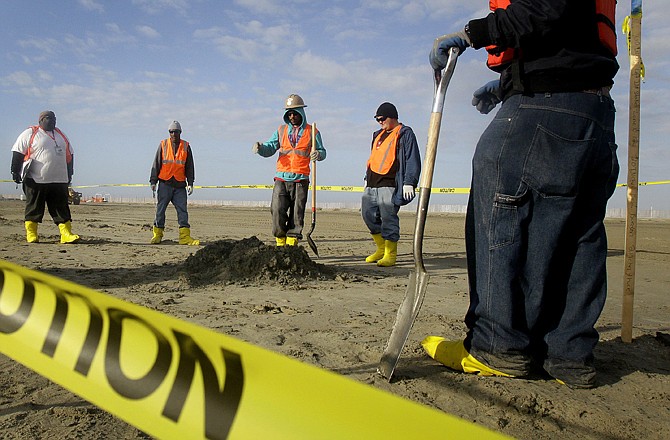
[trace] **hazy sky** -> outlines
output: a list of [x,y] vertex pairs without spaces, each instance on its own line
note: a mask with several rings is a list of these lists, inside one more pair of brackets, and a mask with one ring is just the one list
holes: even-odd
[[[55,110],[59,126],[69,137],[75,150],[75,185],[114,183],[147,183],[153,155],[171,120],[178,119],[183,127],[182,137],[192,143],[196,167],[196,185],[271,184],[276,159],[251,155],[252,143],[267,140],[281,122],[285,97],[294,92],[304,97],[308,122],[317,122],[329,157],[318,165],[318,185],[362,186],[372,132],[379,126],[372,118],[380,102],[391,101],[398,107],[401,122],[413,128],[424,152],[433,93],[432,73],[427,59],[434,37],[461,29],[468,19],[486,15],[487,1],[374,1],[241,0],[227,1],[187,0],[90,0],[44,1],[4,0],[0,60],[0,112],[3,120],[0,141],[5,147],[5,167],[0,179],[9,179],[10,148],[21,131],[36,123],[41,110]],[[663,140],[668,139],[670,12],[665,1],[646,1],[643,5],[643,57],[647,75],[642,90],[640,181],[670,180],[670,151]],[[470,104],[472,91],[496,76],[484,67],[485,51],[468,50],[460,59],[447,94],[433,187],[469,187],[471,157],[477,140],[492,115],[482,116]],[[623,35],[619,33],[620,66],[613,93],[617,108],[617,139],[622,169],[618,182],[626,182],[628,127],[629,64]],[[200,189],[193,196],[200,199],[270,200],[270,191]],[[670,209],[670,184],[640,187],[640,208]],[[99,191],[131,196],[151,195],[148,188],[107,189]],[[435,195],[430,203],[465,204],[465,196]],[[618,0],[617,29],[630,11],[630,2]],[[348,200],[361,194],[320,193],[320,200]],[[619,188],[612,201],[612,207],[625,207],[625,189]],[[13,183],[0,183],[0,193],[16,193]]]

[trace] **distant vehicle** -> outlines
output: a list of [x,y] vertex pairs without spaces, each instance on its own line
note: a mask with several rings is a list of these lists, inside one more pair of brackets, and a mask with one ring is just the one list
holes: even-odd
[[69,187],[68,196],[68,203],[70,204],[79,205],[81,201],[82,195],[82,193],[78,192],[77,192],[71,187]]

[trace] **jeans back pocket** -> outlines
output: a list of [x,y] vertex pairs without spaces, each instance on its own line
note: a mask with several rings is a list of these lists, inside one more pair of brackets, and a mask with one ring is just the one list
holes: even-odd
[[541,126],[537,126],[533,140],[524,165],[523,180],[534,189],[545,196],[574,196],[579,188],[579,183],[588,163],[590,149],[595,139],[584,139],[572,140],[557,135]]

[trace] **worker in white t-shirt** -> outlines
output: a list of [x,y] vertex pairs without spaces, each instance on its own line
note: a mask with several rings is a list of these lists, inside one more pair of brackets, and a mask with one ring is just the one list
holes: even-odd
[[22,183],[26,198],[25,217],[26,238],[29,243],[39,242],[37,229],[43,218],[46,205],[53,220],[58,226],[61,234],[60,243],[75,243],[81,238],[71,232],[71,215],[68,203],[68,192],[73,173],[73,150],[68,138],[56,125],[56,117],[53,111],[42,111],[38,119],[39,125],[29,127],[20,134],[12,148],[12,156],[11,171],[13,180],[17,183]]

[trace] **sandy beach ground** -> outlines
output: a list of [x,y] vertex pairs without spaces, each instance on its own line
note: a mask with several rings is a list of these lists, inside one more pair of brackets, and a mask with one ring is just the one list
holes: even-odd
[[[269,209],[190,206],[191,233],[204,244],[194,247],[177,245],[176,215],[170,206],[163,245],[149,245],[154,209],[152,205],[100,203],[73,206],[73,231],[83,238],[78,245],[59,245],[58,229],[47,215],[40,229],[40,244],[26,244],[23,223],[23,201],[0,200],[1,259],[45,272],[203,326],[412,400],[505,434],[520,439],[670,439],[670,349],[664,336],[670,333],[670,220],[639,220],[633,343],[626,344],[620,341],[624,248],[624,219],[607,219],[608,245],[609,297],[597,327],[602,337],[595,351],[599,385],[594,390],[572,390],[551,380],[486,378],[456,373],[436,363],[425,354],[419,343],[428,334],[457,339],[465,335],[463,316],[468,305],[462,214],[429,214],[424,241],[424,260],[431,277],[425,300],[391,384],[375,371],[405,292],[411,267],[414,213],[402,212],[398,265],[383,269],[363,261],[374,247],[357,210],[318,211],[316,229],[312,235],[321,256],[317,260],[304,242],[310,258],[335,272],[333,279],[225,282],[190,283],[180,270],[189,256],[221,239],[240,240],[255,236],[266,244],[273,244]],[[151,437],[7,358],[0,355],[0,439],[134,439]]]

